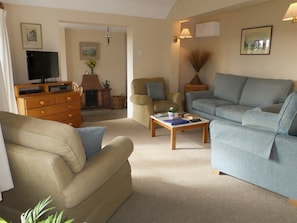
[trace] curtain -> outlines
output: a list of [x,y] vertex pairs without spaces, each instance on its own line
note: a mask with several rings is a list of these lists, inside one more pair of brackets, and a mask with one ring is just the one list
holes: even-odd
[[[17,109],[14,91],[13,77],[10,51],[9,42],[6,24],[6,12],[4,9],[0,9],[0,110],[5,111],[14,112],[12,113],[17,113]],[[2,192],[13,188],[13,183],[8,161],[7,156],[5,145],[3,138],[2,130],[0,124],[0,202],[2,199]]]

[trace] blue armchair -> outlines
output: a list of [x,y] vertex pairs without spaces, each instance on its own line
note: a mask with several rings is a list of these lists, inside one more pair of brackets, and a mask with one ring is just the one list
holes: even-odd
[[297,201],[297,177],[296,173],[297,165],[297,92],[293,92],[287,98],[279,114],[257,111],[257,109],[248,111],[243,115],[242,124],[227,121],[217,120],[212,121],[210,125],[211,144],[212,154],[212,168],[227,174],[259,186]]

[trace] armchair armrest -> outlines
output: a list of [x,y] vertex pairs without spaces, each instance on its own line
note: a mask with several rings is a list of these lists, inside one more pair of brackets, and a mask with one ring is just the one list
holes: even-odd
[[89,160],[86,163],[85,167],[80,173],[76,174],[73,180],[62,192],[64,194],[66,207],[69,208],[73,207],[88,197],[104,184],[113,175],[127,162],[129,157],[133,150],[133,142],[128,138],[123,136],[119,136],[114,139],[102,149],[102,151],[98,153]]
[[152,104],[152,98],[146,95],[145,95],[133,94],[135,95],[131,95],[130,99],[132,103],[139,105],[143,105]]
[[242,125],[247,127],[275,132],[277,127],[277,122],[279,118],[278,114],[274,113],[251,110],[249,110],[245,112],[242,119]]
[[178,106],[178,112],[183,112],[183,106],[184,98],[183,94],[179,92],[174,92],[176,93],[171,93],[167,94],[167,98],[168,100],[173,102],[177,104]]

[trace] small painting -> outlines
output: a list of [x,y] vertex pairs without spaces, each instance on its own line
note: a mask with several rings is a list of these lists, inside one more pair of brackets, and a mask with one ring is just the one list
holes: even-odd
[[241,47],[240,54],[243,55],[269,55],[270,53],[271,46],[272,30],[272,26],[270,25],[271,26],[266,26],[251,28],[242,29],[241,36]]
[[99,43],[95,42],[80,42],[80,60],[99,60]]
[[22,45],[24,49],[42,49],[42,39],[41,24],[25,23],[21,23],[22,42]]

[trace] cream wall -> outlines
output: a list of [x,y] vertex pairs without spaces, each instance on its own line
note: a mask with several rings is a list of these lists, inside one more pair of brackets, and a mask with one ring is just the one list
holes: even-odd
[[112,90],[111,91],[111,95],[119,95],[124,94],[125,96],[127,91],[126,88],[127,71],[126,66],[127,62],[126,53],[126,34],[123,32],[112,32],[112,37],[108,46],[106,37],[105,39],[106,32],[104,31],[74,29],[73,29],[66,28],[66,55],[72,55],[67,57],[67,71],[69,79],[76,82],[80,84],[82,80],[82,74],[86,74],[86,71],[90,73],[89,67],[85,64],[86,60],[80,60],[79,47],[80,42],[99,42],[99,59],[93,72],[98,75],[100,83],[106,80],[110,81]]
[[[221,35],[217,37],[194,38],[190,40],[183,40],[180,42],[179,67],[179,77],[180,75],[179,89],[182,90],[185,83],[189,82],[193,76],[194,72],[192,67],[185,58],[190,49],[198,48],[210,50],[213,54],[211,60],[202,68],[200,77],[203,82],[212,87],[214,75],[218,72],[269,78],[291,79],[297,82],[297,65],[295,55],[297,51],[297,25],[290,22],[285,22],[281,21],[291,1],[292,0],[272,0],[270,1],[226,12],[219,13],[215,13],[211,15],[198,16],[190,18],[190,21],[181,25],[185,27],[189,27],[193,35],[195,35],[195,24],[212,21],[219,21],[221,25]],[[273,25],[272,43],[270,55],[240,55],[240,47],[241,29],[266,25]]]
[[[65,45],[68,41],[65,32],[58,23],[63,22],[87,24],[107,24],[114,26],[126,27],[128,31],[127,35],[130,39],[127,46],[129,55],[128,59],[133,61],[129,62],[127,83],[129,84],[132,78],[148,76],[163,76],[170,81],[170,74],[165,72],[166,70],[164,64],[166,52],[165,54],[166,45],[164,37],[164,20],[152,19],[104,14],[67,10],[51,9],[47,8],[24,6],[4,3],[7,11],[7,20],[8,32],[10,40],[13,65],[14,78],[15,84],[24,83],[28,83],[26,67],[25,49],[22,48],[21,39],[20,23],[38,23],[42,25],[43,45],[43,50],[55,51],[59,51],[64,58],[60,58],[60,64],[62,72],[62,80],[69,79],[70,74],[67,71],[66,50]],[[76,72],[82,72],[85,70],[79,70]],[[68,58],[74,55],[67,55]],[[116,76],[117,74],[112,74]],[[129,94],[129,85],[128,92]]]

